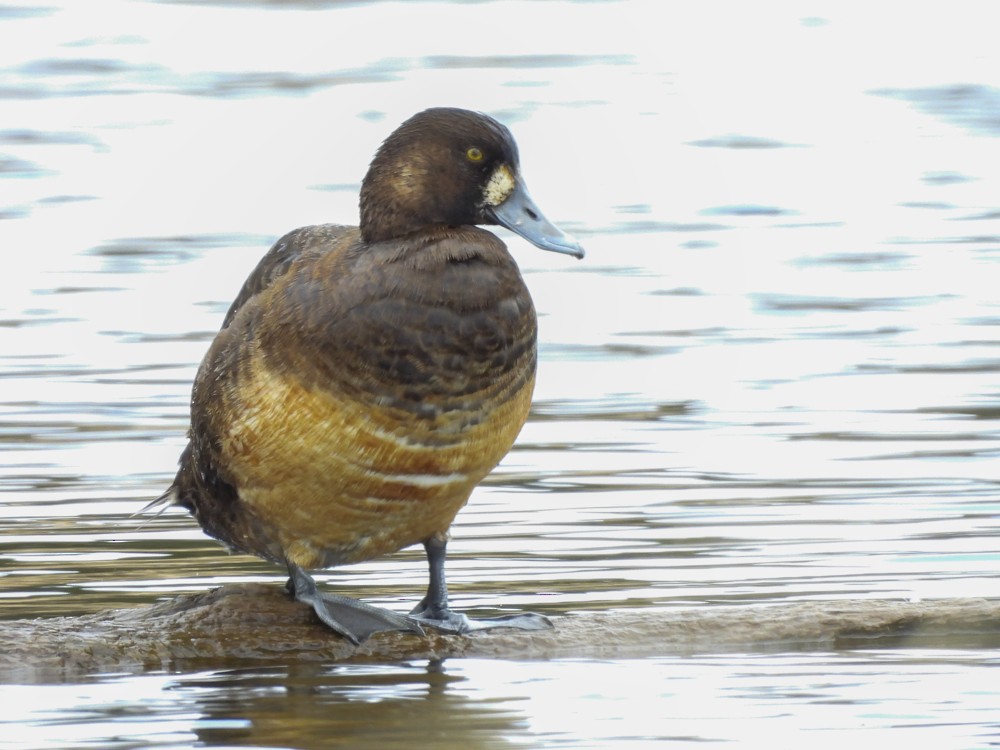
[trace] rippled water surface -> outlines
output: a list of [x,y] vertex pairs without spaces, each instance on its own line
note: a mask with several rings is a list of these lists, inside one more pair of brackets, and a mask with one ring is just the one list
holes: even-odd
[[[831,2],[687,4],[644,2],[51,2],[0,5],[0,241],[7,266],[0,283],[0,617],[68,615],[146,603],[232,581],[283,581],[281,570],[251,558],[227,555],[179,511],[150,520],[132,515],[168,485],[183,441],[194,370],[245,276],[276,236],[305,223],[355,222],[358,183],[378,142],[410,113],[439,104],[485,110],[509,124],[517,137],[527,181],[543,210],[588,247],[584,262],[542,253],[502,231],[523,269],[540,313],[540,372],[533,413],[514,450],[477,492],[455,526],[449,570],[455,605],[465,609],[500,605],[557,614],[601,609],[872,598],[1000,597],[1000,200],[1000,58],[988,4],[848,6]],[[73,685],[0,686],[0,746],[23,747],[654,747],[739,742],[789,748],[914,739],[945,748],[1000,744],[997,655],[956,644],[950,649],[538,662],[454,660],[438,664],[233,666],[140,675],[100,675]],[[329,575],[330,585],[402,611],[423,593],[422,552],[409,550]]]

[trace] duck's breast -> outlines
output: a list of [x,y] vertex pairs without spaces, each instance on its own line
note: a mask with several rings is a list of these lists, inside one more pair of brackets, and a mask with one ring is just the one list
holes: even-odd
[[246,303],[212,347],[199,375],[195,408],[205,433],[216,435],[219,459],[243,503],[278,537],[280,545],[308,568],[366,558],[406,546],[446,530],[473,488],[508,451],[527,416],[534,379],[536,326],[534,310],[517,268],[497,239],[483,231],[489,239],[483,248],[453,238],[416,247],[350,245],[304,259]]

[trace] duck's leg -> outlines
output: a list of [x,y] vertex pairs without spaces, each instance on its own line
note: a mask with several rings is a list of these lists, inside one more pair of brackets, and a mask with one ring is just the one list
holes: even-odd
[[287,586],[288,591],[296,600],[310,605],[325,625],[355,645],[359,644],[375,633],[386,631],[406,631],[424,635],[422,628],[411,618],[369,605],[349,597],[321,593],[312,577],[299,566],[289,561],[287,565],[290,577]]
[[472,619],[463,614],[452,611],[448,605],[448,593],[444,570],[447,542],[447,537],[436,535],[424,542],[430,573],[429,584],[427,594],[411,612],[411,617],[423,624],[448,632],[461,634],[476,631],[497,628],[513,628],[525,630],[541,630],[553,627],[549,619],[541,615],[529,612],[512,614],[489,618]]

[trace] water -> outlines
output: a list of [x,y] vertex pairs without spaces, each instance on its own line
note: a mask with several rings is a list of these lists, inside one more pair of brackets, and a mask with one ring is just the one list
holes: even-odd
[[[254,559],[228,556],[180,512],[145,521],[131,515],[169,483],[184,437],[190,384],[199,361],[245,275],[278,234],[308,223],[355,220],[357,186],[375,146],[396,124],[423,107],[444,104],[488,111],[513,127],[531,192],[550,219],[579,236],[590,254],[580,263],[538,252],[506,233],[540,310],[541,362],[534,412],[516,447],[457,520],[449,571],[456,606],[467,610],[498,604],[553,614],[609,609],[898,598],[999,597],[1000,468],[1000,205],[1000,62],[989,5],[851,7],[831,2],[681,5],[638,2],[268,3],[64,2],[0,5],[0,240],[9,268],[0,279],[0,601],[3,618],[69,615],[146,603],[235,581],[282,581],[280,570]],[[390,665],[180,665],[169,673],[102,675],[63,685],[0,686],[4,747],[413,747],[648,747],[740,743],[780,748],[912,737],[942,747],[983,747],[1000,743],[996,655],[957,638],[948,648],[536,662],[461,660]],[[330,585],[402,611],[421,594],[426,572],[418,550],[331,573]]]
[[[905,652],[714,657],[611,662],[560,661],[545,663],[464,660],[439,664],[383,666],[326,666],[304,665],[96,680],[88,684],[17,688],[22,702],[39,706],[26,714],[30,722],[18,730],[23,746],[43,739],[55,747],[257,747],[375,747],[508,748],[515,747],[629,748],[698,747],[735,743],[739,746],[840,748],[846,743],[913,742],[930,747],[983,747],[996,744],[997,719],[995,693],[969,685],[970,677],[987,685],[997,660],[953,652]],[[114,720],[113,738],[97,719]],[[60,707],[40,706],[43,701],[59,702]]]

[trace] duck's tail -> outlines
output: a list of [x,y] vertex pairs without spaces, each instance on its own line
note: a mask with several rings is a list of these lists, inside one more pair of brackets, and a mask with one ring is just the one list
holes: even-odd
[[130,519],[152,512],[155,508],[156,512],[152,516],[146,519],[135,530],[139,530],[145,527],[147,523],[159,516],[171,506],[177,504],[178,500],[178,488],[173,483],[165,492],[131,515]]

